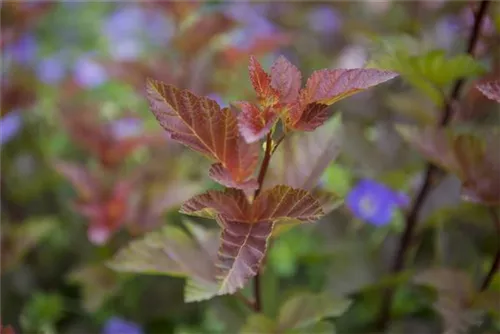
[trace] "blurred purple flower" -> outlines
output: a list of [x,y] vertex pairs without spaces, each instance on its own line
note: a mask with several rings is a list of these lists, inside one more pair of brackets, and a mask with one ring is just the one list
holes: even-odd
[[364,179],[359,182],[351,191],[346,198],[346,204],[356,217],[374,225],[379,226],[389,223],[392,217],[394,210],[398,207],[403,207],[409,205],[409,198],[405,194],[394,191],[382,184],[376,182],[372,180]]
[[0,119],[0,144],[2,145],[6,143],[12,139],[20,130],[22,126],[22,119],[21,114],[17,111],[12,111]]
[[108,319],[103,329],[102,334],[144,334],[142,328],[137,324],[133,322],[125,320],[121,318],[117,317],[112,317]]
[[325,5],[321,6],[317,6],[309,12],[308,18],[309,24],[315,32],[321,33],[325,33],[334,32],[340,29],[342,22],[340,14],[334,9],[328,6]]
[[113,58],[121,60],[134,60],[142,53],[145,46],[145,42],[149,42],[156,45],[167,44],[173,34],[174,27],[172,22],[160,12],[149,12],[135,6],[125,6],[118,9],[109,16],[102,27],[104,34],[108,40],[111,54]]
[[76,82],[80,85],[84,87],[91,88],[98,86],[106,82],[108,78],[107,72],[103,66],[97,62],[89,55],[86,55],[81,57],[76,61],[74,69],[74,75]]
[[111,131],[113,135],[116,139],[121,139],[138,136],[143,130],[143,125],[140,119],[130,117],[124,118],[111,122]]
[[460,22],[458,18],[453,16],[448,16],[438,21],[435,27],[435,34],[436,44],[442,47],[446,48],[450,48],[453,44],[457,37],[460,30]]
[[250,4],[243,2],[238,3],[234,3],[228,6],[225,10],[225,14],[236,21],[241,24],[240,28],[234,30],[229,34],[230,44],[242,50],[251,47],[253,40],[260,38],[265,37],[276,32],[277,30],[274,24],[265,17],[260,9],[259,5],[254,3]]
[[211,93],[207,95],[207,97],[217,102],[221,108],[229,107],[228,106],[228,104],[224,102],[222,98],[219,94],[215,93]]
[[49,57],[43,59],[37,64],[36,68],[36,72],[39,79],[43,82],[47,84],[57,84],[63,79],[66,74],[66,66],[64,60],[60,54],[56,54]]
[[38,48],[35,37],[30,34],[25,34],[15,41],[15,43],[11,45],[6,48],[6,55],[7,59],[8,59],[21,64],[29,64],[33,62],[36,58]]

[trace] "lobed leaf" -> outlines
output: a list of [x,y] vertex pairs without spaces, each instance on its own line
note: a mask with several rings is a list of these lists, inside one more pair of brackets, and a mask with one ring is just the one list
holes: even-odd
[[226,176],[230,176],[234,184],[238,186],[248,180],[254,172],[258,162],[259,145],[255,144],[248,144],[240,137],[235,114],[228,108],[221,109],[217,103],[209,98],[197,96],[186,90],[180,90],[173,86],[152,80],[148,84],[148,96],[152,110],[160,124],[167,132],[173,140],[178,141],[220,163],[226,170]]
[[230,188],[234,188],[246,190],[253,190],[258,188],[258,183],[256,179],[252,178],[248,180],[237,183],[233,180],[231,175],[228,169],[224,168],[222,164],[218,163],[212,165],[209,171],[209,177],[220,184],[226,187]]
[[269,108],[265,108],[262,112],[257,106],[245,101],[237,103],[242,110],[238,117],[238,126],[241,134],[247,143],[252,143],[257,141],[267,135],[275,123],[278,115]]
[[259,103],[264,107],[269,107],[275,104],[279,101],[279,93],[276,89],[272,87],[271,82],[271,76],[264,71],[261,65],[258,61],[254,56],[250,56],[249,64],[248,68],[251,81],[254,89],[257,95]]
[[475,87],[488,98],[497,102],[500,103],[500,80],[495,80],[497,81],[491,81],[479,84]]
[[242,190],[234,189],[227,189],[223,191],[210,191],[192,198],[181,207],[180,212],[191,215],[209,218],[215,218],[222,228],[218,257],[217,271],[217,278],[220,283],[219,294],[233,293],[244,286],[248,279],[257,273],[267,248],[267,240],[271,235],[275,224],[304,222],[319,219],[323,214],[320,204],[308,191],[300,189],[294,189],[288,186],[277,186],[262,192],[251,204],[247,199],[245,194]]

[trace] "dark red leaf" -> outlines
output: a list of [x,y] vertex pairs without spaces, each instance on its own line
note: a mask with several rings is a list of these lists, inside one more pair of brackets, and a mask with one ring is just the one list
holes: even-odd
[[291,63],[283,56],[280,56],[274,63],[271,68],[271,84],[273,88],[279,92],[280,96],[280,102],[288,104],[289,103],[293,103],[298,97],[301,86],[301,82],[302,76],[300,71]]
[[241,134],[247,143],[252,143],[257,141],[266,136],[277,120],[278,115],[270,108],[266,108],[262,111],[256,106],[248,102],[238,102],[236,103],[242,110],[238,117],[238,126]]
[[271,86],[271,76],[264,71],[262,67],[258,61],[254,56],[250,56],[250,59],[248,68],[251,81],[254,89],[256,93],[260,104],[264,107],[269,107],[275,105],[279,100],[279,92]]
[[303,222],[319,219],[323,213],[319,203],[310,193],[304,190],[291,188],[287,186],[277,186],[261,193],[253,203],[249,202],[242,190],[228,189],[224,192],[212,191],[194,197],[182,206],[180,212],[191,215],[210,218],[216,218],[219,224],[223,229],[219,251],[218,278],[221,283],[219,294],[232,293],[244,286],[248,279],[256,274],[266,251],[267,241],[272,233],[274,224]]
[[69,181],[77,191],[79,196],[82,200],[87,201],[98,198],[98,186],[97,181],[85,167],[75,164],[61,161],[57,161],[54,165],[55,170]]
[[180,142],[218,162],[229,172],[234,183],[239,184],[246,182],[253,174],[258,162],[259,144],[248,144],[241,138],[238,128],[236,115],[228,108],[221,109],[215,101],[205,97],[199,97],[186,90],[180,90],[171,85],[167,85],[157,81],[150,81],[148,85],[148,95],[151,108],[157,119],[173,140]]
[[252,178],[246,181],[240,183],[236,183],[232,178],[230,172],[219,163],[217,163],[212,165],[209,171],[209,175],[212,179],[228,188],[234,188],[248,190],[253,190],[258,188],[258,183],[256,179]]

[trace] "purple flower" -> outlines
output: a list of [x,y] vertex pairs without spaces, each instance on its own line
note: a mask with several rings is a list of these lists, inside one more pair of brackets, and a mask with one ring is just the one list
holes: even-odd
[[144,51],[145,42],[149,42],[157,45],[166,44],[173,35],[174,27],[172,22],[159,12],[149,12],[135,6],[126,6],[120,8],[111,14],[105,22],[102,29],[110,45],[111,56],[116,59],[123,60],[134,60]]
[[106,323],[103,329],[102,334],[144,334],[142,328],[137,324],[133,322],[124,320],[124,319],[116,317],[111,317]]
[[43,59],[37,64],[36,68],[36,72],[38,77],[43,83],[50,84],[57,84],[63,79],[66,74],[66,67],[62,58],[60,54],[57,54]]
[[14,137],[18,133],[21,128],[22,124],[22,118],[20,112],[14,111],[9,113],[0,119],[0,144],[2,145],[6,143]]
[[77,60],[74,69],[74,74],[76,82],[83,87],[92,88],[100,85],[107,81],[108,77],[107,73],[104,67],[100,64],[94,60],[90,56],[86,55],[87,56],[83,56]]
[[376,182],[372,180],[364,179],[359,182],[351,191],[346,198],[346,203],[349,208],[357,218],[364,220],[374,225],[379,226],[389,223],[392,217],[394,210],[398,207],[403,207],[409,204],[409,199],[405,194],[396,192],[382,184]]
[[6,48],[6,53],[7,59],[11,60],[20,64],[30,64],[35,60],[38,48],[35,37],[30,34],[25,34],[18,39],[15,43]]
[[315,32],[322,33],[327,33],[337,31],[342,26],[342,21],[339,13],[334,9],[328,6],[317,6],[309,13],[308,18],[309,24]]
[[130,118],[124,118],[111,122],[111,131],[113,135],[116,139],[121,139],[138,136],[142,131],[143,129],[141,120],[134,118],[128,117]]

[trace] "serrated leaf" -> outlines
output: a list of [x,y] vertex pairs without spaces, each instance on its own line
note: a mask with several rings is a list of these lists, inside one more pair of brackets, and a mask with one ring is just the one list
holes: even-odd
[[275,321],[262,314],[251,314],[247,319],[245,324],[242,328],[240,332],[242,334],[257,334],[255,333],[264,334],[269,334],[276,333],[276,325]]
[[257,95],[258,100],[260,104],[264,107],[269,107],[275,104],[279,101],[279,93],[276,89],[272,87],[271,82],[271,76],[265,72],[261,65],[258,61],[254,56],[250,56],[249,64],[248,69],[252,85]]
[[230,221],[220,217],[219,221],[223,228],[221,236],[221,245],[219,249],[219,260],[217,266],[218,271],[217,278],[220,281],[219,294],[232,294],[245,285],[249,278],[255,276],[258,272],[267,249],[267,242],[271,234],[273,227],[273,223],[269,221],[256,222],[250,223],[244,222]]
[[492,81],[479,84],[476,86],[478,90],[490,99],[500,103],[500,80],[495,80],[497,81]]
[[309,221],[313,221],[320,218],[323,214],[320,205],[307,190],[296,189],[286,186],[277,186],[273,188],[263,191],[251,204],[242,190],[228,189],[224,191],[211,191],[194,197],[181,206],[180,213],[203,217],[215,218],[222,228],[221,243],[219,250],[218,272],[217,277],[221,284],[219,294],[233,293],[244,286],[250,277],[256,275],[267,248],[267,241],[272,232],[274,224],[291,223]]
[[395,72],[360,68],[362,69],[327,69],[315,71],[307,81],[306,86],[300,93],[300,97],[291,110],[288,118],[286,118],[286,123],[289,128],[298,130],[311,131],[323,124],[330,116],[327,106],[347,97],[392,79],[399,75]]
[[267,175],[264,182],[264,189],[277,184],[286,184],[293,187],[311,190],[316,187],[323,173],[329,165],[340,153],[343,137],[339,127],[339,121],[336,117],[313,132],[301,133],[290,133],[273,155]]
[[257,143],[247,144],[240,136],[238,128],[236,115],[228,108],[221,109],[215,101],[205,97],[199,97],[187,90],[180,90],[173,86],[156,81],[150,80],[148,84],[148,96],[151,108],[161,126],[165,129],[172,139],[178,141],[220,163],[237,186],[249,180],[254,172],[258,162],[259,147]]
[[337,317],[343,314],[351,305],[351,301],[344,299],[335,299],[334,297],[323,294],[302,293],[294,296],[286,301],[280,311],[278,319],[278,327],[280,332],[284,331],[303,328],[313,325],[328,317]]
[[217,285],[215,281],[215,270],[213,254],[206,251],[206,246],[201,246],[213,242],[210,240],[218,238],[216,234],[198,227],[196,238],[191,237],[178,227],[172,226],[166,226],[161,229],[147,234],[143,238],[132,241],[127,247],[120,250],[107,264],[112,270],[148,274],[159,274],[189,278],[186,288],[186,294],[185,298],[187,302],[196,301],[210,298],[217,293]]
[[225,168],[220,163],[216,163],[211,166],[209,170],[209,177],[220,184],[228,188],[234,188],[248,190],[254,190],[258,188],[258,181],[254,178],[238,183],[234,181],[229,171]]
[[266,108],[262,111],[256,106],[248,102],[243,101],[236,104],[242,109],[238,117],[238,126],[241,134],[247,143],[252,143],[257,141],[267,135],[277,120],[278,115],[270,108]]
[[302,76],[300,71],[282,55],[276,59],[271,68],[271,84],[273,88],[279,92],[280,98],[280,102],[285,104],[289,103],[293,103],[298,97],[301,86],[301,80]]

